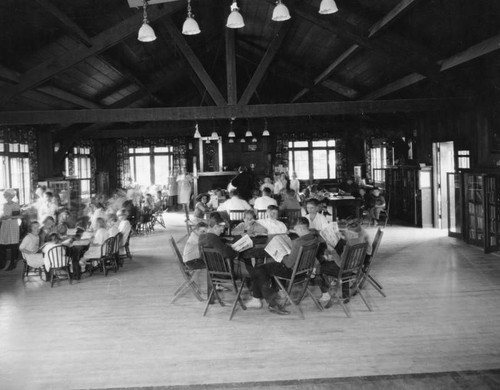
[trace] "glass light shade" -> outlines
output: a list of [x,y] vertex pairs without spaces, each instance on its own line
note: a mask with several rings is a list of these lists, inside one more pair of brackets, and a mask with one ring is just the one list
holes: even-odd
[[245,137],[252,137],[253,135],[251,131],[249,130],[247,130],[245,134]]
[[244,138],[243,137],[240,141],[240,143],[245,143],[246,142]]
[[235,134],[234,131],[231,130],[228,135],[229,138],[235,138]]
[[217,132],[213,131],[210,138],[214,140],[217,140],[219,137]]
[[234,140],[231,138],[229,138],[228,143],[234,143]]
[[262,136],[268,137],[269,135],[270,137],[270,134],[268,130],[266,128],[263,132]]
[[206,144],[210,144],[210,138],[207,138],[206,140]]
[[235,29],[244,27],[245,26],[242,15],[239,13],[239,9],[236,2],[235,0],[231,6],[231,12],[228,17],[226,25],[226,27]]
[[254,137],[251,142],[253,143],[257,143],[257,138]]
[[273,21],[285,21],[290,19],[291,17],[288,9],[285,5],[281,3],[281,0],[279,0],[275,7],[273,11],[272,18]]
[[183,25],[182,34],[187,35],[195,35],[200,33],[201,31],[198,24],[195,19],[191,16],[188,15]]
[[334,0],[322,0],[320,6],[319,10],[319,14],[332,14],[338,11],[338,8]]
[[151,42],[157,39],[154,31],[150,25],[146,22],[144,22],[139,30],[138,35],[138,40],[142,42]]
[[196,128],[196,129],[193,137],[196,138],[201,138],[201,135],[197,127]]

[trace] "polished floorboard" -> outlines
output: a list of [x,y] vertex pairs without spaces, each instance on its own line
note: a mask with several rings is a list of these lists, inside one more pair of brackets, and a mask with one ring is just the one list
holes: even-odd
[[[369,286],[364,291],[374,310],[370,313],[358,296],[348,303],[353,317],[348,319],[338,304],[323,312],[317,310],[310,299],[303,304],[306,319],[302,320],[294,313],[288,316],[277,316],[264,309],[238,310],[232,321],[228,321],[229,307],[212,306],[206,317],[202,316],[204,305],[187,292],[173,304],[168,304],[182,279],[167,241],[170,234],[179,240],[185,233],[182,215],[168,213],[166,217],[167,229],[160,229],[148,236],[133,237],[130,244],[133,256],[118,273],[105,277],[98,273],[69,285],[66,280],[53,287],[35,277],[23,283],[21,279],[21,266],[12,272],[0,271],[0,389],[137,388],[200,385],[249,383],[272,384],[277,388],[288,381],[312,381],[321,379],[496,370],[500,368],[500,257],[496,254],[486,254],[438,230],[391,226],[386,228],[373,273],[383,285],[388,298],[384,298]],[[472,388],[494,388],[486,381]],[[203,273],[198,280],[206,288]]]

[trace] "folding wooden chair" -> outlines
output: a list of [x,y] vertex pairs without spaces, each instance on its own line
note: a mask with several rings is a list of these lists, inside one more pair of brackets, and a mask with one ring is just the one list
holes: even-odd
[[360,282],[360,287],[361,289],[366,281],[368,281],[384,298],[386,295],[383,291],[383,287],[370,273],[373,260],[377,253],[380,245],[381,240],[383,236],[383,232],[380,227],[379,227],[373,241],[372,248],[372,253],[369,260],[368,264],[365,264],[363,270],[364,275]]
[[334,279],[335,285],[333,292],[333,296],[326,306],[328,308],[336,301],[338,301],[348,318],[351,316],[343,300],[342,291],[342,287],[344,283],[348,283],[352,296],[358,293],[369,310],[372,311],[372,309],[359,289],[359,283],[363,275],[363,267],[368,244],[365,242],[351,245],[347,245],[342,252],[340,269],[337,277]]
[[[290,302],[294,308],[298,311],[299,315],[302,319],[306,319],[300,306],[301,303],[306,294],[312,299],[318,309],[321,311],[324,309],[309,289],[310,276],[312,273],[319,244],[314,244],[303,246],[299,249],[298,257],[293,269],[292,275],[288,278],[274,275],[274,278],[279,287],[286,295],[286,302]],[[293,287],[297,285],[302,285],[302,288],[296,300],[295,301],[290,297]]]
[[290,228],[294,226],[299,218],[303,215],[301,209],[286,209],[281,211],[281,216],[280,220],[286,224],[288,228]]
[[[50,264],[50,275],[51,289],[54,283],[54,279],[62,280],[64,279],[68,279],[70,284],[72,284],[72,279],[69,264],[71,260],[67,253],[67,247],[63,245],[57,245],[48,250],[46,255],[48,260]],[[61,271],[65,271],[66,275],[61,274]]]
[[232,228],[242,222],[244,218],[244,214],[246,210],[231,210],[228,212],[230,221],[229,220],[228,233],[230,236]]
[[[216,298],[221,306],[225,306],[225,305],[216,289],[216,284],[223,285],[230,284],[234,289],[236,293],[236,297],[233,303],[231,312],[229,318],[230,321],[235,313],[238,302],[244,311],[246,307],[241,298],[241,292],[247,281],[247,277],[243,276],[238,276],[234,273],[231,260],[223,257],[221,253],[211,248],[206,248],[200,245],[200,251],[207,267],[210,293],[207,299],[207,303],[202,316],[205,316],[208,310],[210,303],[213,298]],[[241,278],[241,284],[239,290],[236,281]]]
[[202,293],[199,287],[193,279],[199,270],[195,269],[196,270],[191,269],[184,263],[182,255],[173,237],[169,237],[169,241],[173,252],[177,258],[177,263],[184,279],[184,282],[178,287],[174,293],[174,296],[170,302],[171,305],[181,294],[185,289],[190,288],[195,296],[199,301],[203,301]]
[[190,219],[189,210],[187,204],[183,204],[183,208],[185,213],[185,221],[186,229],[187,233],[178,240],[177,243],[179,243],[190,236],[195,226],[195,222],[194,224]]

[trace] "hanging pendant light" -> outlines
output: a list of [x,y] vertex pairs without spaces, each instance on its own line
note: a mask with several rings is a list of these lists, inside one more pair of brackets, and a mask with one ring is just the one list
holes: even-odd
[[244,138],[241,138],[240,143],[245,143],[246,142]]
[[231,120],[230,123],[230,132],[228,133],[228,137],[231,138],[235,138],[235,134],[233,130],[233,120]]
[[213,131],[210,138],[213,140],[217,140],[219,137],[217,132],[215,131]]
[[150,25],[148,24],[147,13],[147,0],[143,0],[143,23],[138,33],[138,40],[142,42],[151,42],[157,39],[154,31]]
[[234,142],[233,138],[229,138],[228,143],[234,143]]
[[247,121],[247,130],[245,134],[245,137],[253,137],[253,135],[251,131],[250,130],[250,124],[248,119]]
[[263,137],[267,137],[271,135],[270,134],[267,128],[267,121],[265,118],[265,125],[264,130],[262,134]]
[[291,17],[288,8],[283,4],[281,0],[278,0],[278,1],[273,11],[272,18],[273,21],[285,21],[290,19]]
[[234,29],[241,28],[245,26],[242,15],[239,13],[239,9],[236,0],[234,0],[231,6],[230,5],[231,12],[228,17],[226,25],[226,27]]
[[194,18],[194,16],[191,12],[191,6],[190,4],[191,0],[188,0],[187,13],[187,17],[183,25],[182,34],[187,35],[195,35],[200,33],[201,31],[198,24]]
[[251,140],[252,143],[257,143],[257,138],[256,137],[252,138],[252,142]]
[[195,128],[195,132],[193,137],[197,139],[201,138],[201,135],[198,128],[198,123],[196,123]]
[[211,138],[207,137],[205,142],[207,143],[205,144],[210,144],[211,142],[210,143],[210,139]]
[[320,6],[319,10],[319,14],[332,14],[337,12],[338,8],[334,0],[322,0]]

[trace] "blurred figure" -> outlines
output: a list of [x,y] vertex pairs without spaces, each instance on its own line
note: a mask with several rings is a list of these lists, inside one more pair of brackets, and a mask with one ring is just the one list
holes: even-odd
[[10,249],[10,264],[7,270],[15,269],[19,254],[18,248],[20,231],[18,219],[20,218],[20,205],[12,200],[16,197],[16,191],[12,189],[8,189],[4,191],[3,195],[6,201],[3,205],[2,215],[0,219],[2,222],[0,229],[0,270],[6,265],[7,254],[7,250]]

